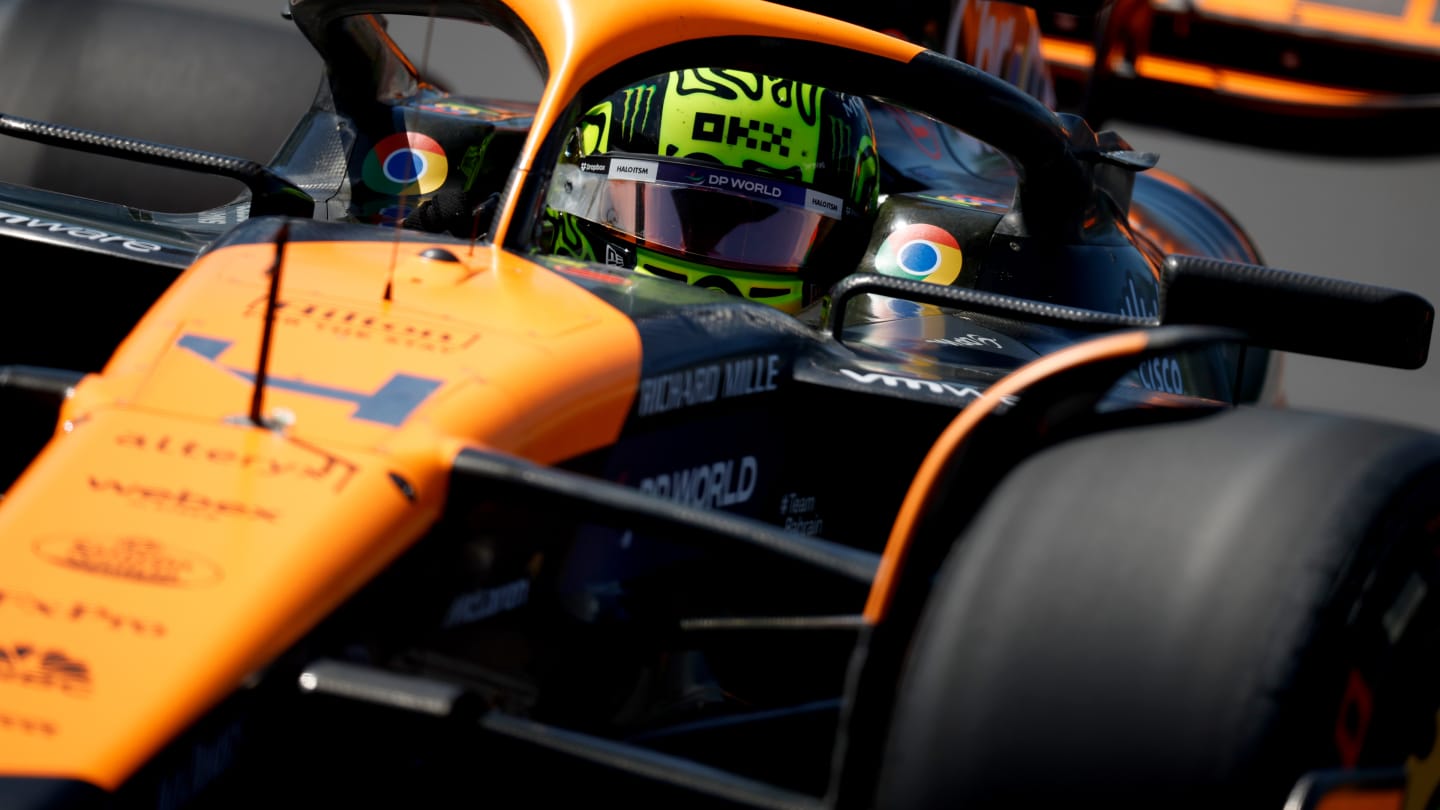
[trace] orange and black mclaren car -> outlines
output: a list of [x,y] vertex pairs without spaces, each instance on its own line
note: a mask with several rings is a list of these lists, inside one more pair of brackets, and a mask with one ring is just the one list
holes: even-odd
[[[1072,103],[1082,96],[1087,81],[1098,84],[1091,95],[1097,111],[1130,119],[1145,117],[1146,109],[1171,101],[1165,115],[1184,118],[1183,106],[1202,99],[1228,109],[1308,119],[1310,125],[1360,120],[1431,121],[1440,104],[1440,11],[1432,0],[1121,0],[1100,19],[1060,12],[1040,15],[1046,60]],[[1203,117],[1191,108],[1189,117]]]
[[[631,805],[828,808],[970,806],[1434,807],[1440,772],[1440,436],[1389,424],[1285,408],[1274,350],[1413,369],[1425,364],[1434,309],[1413,294],[1272,269],[1224,210],[1174,178],[1143,179],[1155,159],[969,64],[855,24],[760,0],[382,0],[291,0],[286,14],[326,66],[312,106],[268,163],[0,114],[5,136],[243,183],[234,201],[199,213],[153,211],[21,185],[0,185],[10,311],[0,331],[0,807],[15,808],[548,805],[614,795]],[[441,25],[498,34],[543,77],[535,99],[460,93],[402,34],[440,43]],[[810,223],[806,273],[738,267],[726,238],[769,249],[782,222]],[[687,250],[708,234],[713,276],[648,258],[678,244],[659,216],[672,200],[691,201]],[[598,120],[626,140],[653,127],[733,157],[670,149],[608,152],[587,134]],[[863,156],[870,208],[813,187],[847,152]],[[795,115],[793,128],[755,118],[766,104]],[[714,105],[674,122],[687,94]],[[815,288],[814,299],[775,305],[779,292]]]

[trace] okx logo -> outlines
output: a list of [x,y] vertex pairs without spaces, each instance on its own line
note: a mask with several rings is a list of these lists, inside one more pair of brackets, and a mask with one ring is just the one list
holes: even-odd
[[725,116],[720,114],[699,112],[695,115],[692,136],[694,140],[721,143],[733,146],[742,144],[748,149],[775,153],[781,157],[789,157],[790,149],[786,141],[794,136],[790,127],[778,127],[770,122],[762,122],[756,119],[742,119],[738,116]]

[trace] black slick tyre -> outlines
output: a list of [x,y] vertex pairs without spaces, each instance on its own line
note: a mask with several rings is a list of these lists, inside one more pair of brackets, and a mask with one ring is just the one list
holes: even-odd
[[1394,768],[1433,751],[1440,687],[1440,437],[1405,428],[1327,415],[1246,408],[1176,423],[1111,432],[1066,442],[1029,459],[1004,480],[943,564],[913,639],[898,690],[880,781],[880,807],[1282,807],[1297,779],[1310,769]]

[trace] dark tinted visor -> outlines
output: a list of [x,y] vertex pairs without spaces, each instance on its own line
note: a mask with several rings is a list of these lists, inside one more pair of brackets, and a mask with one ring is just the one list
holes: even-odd
[[550,207],[605,226],[634,238],[640,244],[679,252],[698,260],[775,271],[799,270],[813,245],[844,214],[843,200],[792,182],[715,167],[660,159],[610,156],[583,158],[577,163],[562,164],[557,170],[548,201]]

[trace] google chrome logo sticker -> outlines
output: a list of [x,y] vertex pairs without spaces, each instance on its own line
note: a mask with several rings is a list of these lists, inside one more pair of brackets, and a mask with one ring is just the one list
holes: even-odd
[[936,226],[924,224],[910,224],[897,229],[884,240],[876,254],[875,265],[877,271],[886,275],[948,285],[958,277],[963,263],[963,256],[957,241],[950,233]]
[[426,194],[441,188],[448,174],[448,161],[442,147],[434,139],[420,133],[402,132],[390,135],[378,142],[365,159],[362,172],[364,183],[376,192],[393,195]]

